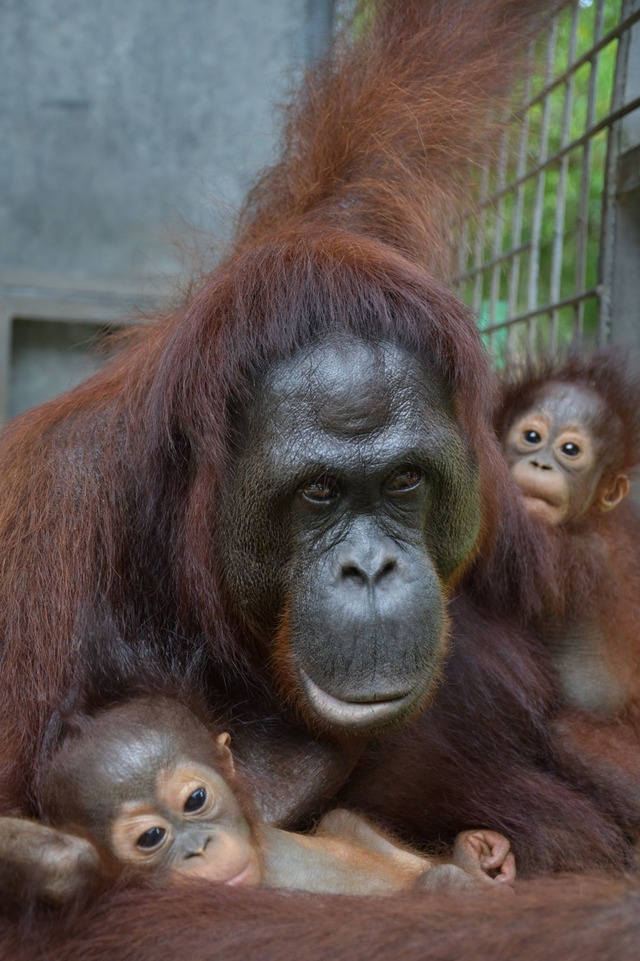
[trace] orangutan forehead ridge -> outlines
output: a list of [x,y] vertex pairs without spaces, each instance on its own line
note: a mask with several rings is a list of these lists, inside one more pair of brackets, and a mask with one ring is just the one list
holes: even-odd
[[269,418],[269,433],[278,437],[283,429],[290,434],[293,418],[298,429],[326,433],[338,439],[364,437],[389,429],[404,432],[409,422],[413,430],[417,427],[416,416],[423,425],[429,422],[431,410],[449,413],[453,424],[453,405],[449,390],[435,367],[420,360],[399,345],[386,342],[370,344],[345,335],[324,340],[302,350],[292,357],[278,362],[268,369],[256,389],[259,399],[246,414],[253,427]]

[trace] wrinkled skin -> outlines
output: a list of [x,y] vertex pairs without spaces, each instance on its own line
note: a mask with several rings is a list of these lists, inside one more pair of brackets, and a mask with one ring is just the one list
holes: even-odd
[[608,465],[606,457],[611,433],[616,433],[615,417],[597,394],[579,385],[567,383],[551,383],[543,388],[532,407],[516,419],[509,429],[505,442],[505,452],[513,477],[523,493],[527,510],[546,523],[556,526],[581,518],[594,507],[601,511],[611,510],[627,495],[630,482],[625,474],[616,473],[602,481]]
[[238,607],[255,612],[248,625],[265,645],[274,633],[282,692],[295,691],[313,728],[367,732],[417,711],[429,697],[446,644],[445,588],[472,549],[479,530],[476,466],[454,418],[453,404],[439,376],[398,346],[337,339],[321,343],[273,366],[256,386],[251,405],[237,420],[238,446],[225,516],[226,542],[232,548],[224,568],[232,595],[253,600]]

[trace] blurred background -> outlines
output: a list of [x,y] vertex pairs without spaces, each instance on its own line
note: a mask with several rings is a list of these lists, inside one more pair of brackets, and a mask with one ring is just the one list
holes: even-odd
[[340,5],[327,0],[169,0],[0,0],[0,127],[4,133],[0,141],[0,420],[74,385],[101,362],[94,343],[106,327],[163,303],[195,259],[209,265],[257,171],[272,159],[278,118],[273,104],[283,100],[297,71],[328,48]]
[[[0,115],[4,136],[0,141],[0,422],[80,381],[102,361],[96,346],[107,331],[163,304],[194,269],[210,267],[257,172],[274,158],[278,119],[273,103],[282,102],[303,66],[324,53],[352,6],[352,0],[113,0],[0,0]],[[454,284],[477,314],[488,345],[499,364],[542,346],[554,351],[568,344],[640,341],[640,0],[572,0],[559,11],[530,53],[541,67],[518,96],[501,143],[488,145],[485,170],[470,172],[470,182],[479,183],[479,216],[460,225],[460,250]]]

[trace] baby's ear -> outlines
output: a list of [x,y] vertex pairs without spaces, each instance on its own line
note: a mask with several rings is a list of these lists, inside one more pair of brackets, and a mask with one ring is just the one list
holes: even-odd
[[608,511],[616,507],[627,495],[630,489],[630,484],[629,477],[624,474],[618,474],[601,494],[599,500],[599,506],[602,511]]
[[233,776],[235,770],[232,753],[229,746],[232,738],[228,732],[223,732],[216,737],[216,742],[223,762],[228,769],[229,773]]

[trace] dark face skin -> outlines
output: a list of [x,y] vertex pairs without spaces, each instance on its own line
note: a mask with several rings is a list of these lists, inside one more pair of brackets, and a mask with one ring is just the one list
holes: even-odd
[[473,548],[479,529],[476,466],[456,422],[451,398],[437,373],[394,344],[373,346],[344,338],[321,343],[273,366],[256,386],[252,404],[236,424],[239,443],[227,509],[225,542],[232,548],[225,565],[229,588],[246,623],[268,647],[274,635],[282,686],[306,704],[307,717],[324,727],[367,732],[404,716],[423,704],[444,651],[446,625],[444,588]]
[[612,417],[606,406],[595,393],[578,385],[555,383],[547,386],[541,391],[532,407],[513,422],[506,437],[505,451],[512,474],[523,494],[528,512],[551,525],[560,525],[584,516],[592,509],[606,511],[615,507],[629,490],[629,479],[622,473],[606,471],[607,419],[609,432],[613,432]]
[[259,883],[262,867],[248,823],[233,792],[218,769],[224,768],[230,778],[234,772],[226,734],[214,739],[195,717],[175,702],[158,698],[124,705],[103,714],[89,733],[66,743],[54,760],[45,788],[47,810],[56,826],[84,835],[100,849],[107,860],[145,871],[169,871],[172,876],[195,876],[232,885]]

